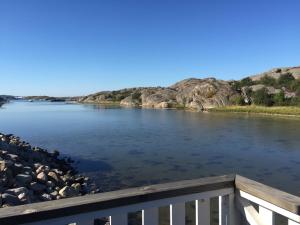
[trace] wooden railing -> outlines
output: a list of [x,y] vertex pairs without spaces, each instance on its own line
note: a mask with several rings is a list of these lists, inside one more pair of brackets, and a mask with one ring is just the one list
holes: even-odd
[[99,218],[109,218],[110,225],[128,225],[128,213],[140,211],[142,215],[142,225],[159,225],[159,207],[169,207],[169,217],[170,225],[182,225],[186,224],[186,202],[195,202],[195,211],[194,216],[196,225],[207,225],[211,224],[211,212],[212,208],[210,205],[211,199],[217,197],[219,206],[217,210],[219,225],[242,225],[246,224],[257,225],[274,225],[274,214],[277,213],[287,218],[289,225],[295,225],[300,223],[300,198],[267,186],[240,176],[230,175],[211,177],[142,187],[72,198],[0,209],[0,225],[14,225],[18,224],[35,225],[45,224],[48,225],[94,225]]

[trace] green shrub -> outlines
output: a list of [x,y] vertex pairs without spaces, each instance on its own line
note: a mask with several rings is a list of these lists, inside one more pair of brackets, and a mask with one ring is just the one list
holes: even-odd
[[260,105],[271,106],[273,105],[272,96],[268,94],[268,92],[266,88],[263,88],[255,92],[253,92],[252,97],[253,97],[253,101],[256,105]]
[[284,86],[288,88],[295,79],[292,74],[288,72],[288,73],[283,74],[282,73],[278,79],[278,84],[282,86]]
[[240,91],[242,86],[240,81],[234,81],[230,83],[233,90],[238,91]]
[[277,82],[276,79],[267,75],[266,75],[262,77],[260,81],[260,83],[261,83],[268,86],[276,86]]
[[278,93],[274,94],[272,98],[273,104],[277,105],[278,106],[286,105],[287,101],[286,101],[284,92],[282,90]]
[[245,78],[240,81],[241,87],[254,85],[256,83],[253,81],[252,80],[250,77],[247,77]]
[[300,86],[298,87],[297,88],[295,91],[297,97],[300,97]]
[[291,81],[289,86],[288,89],[295,92],[299,92],[300,94],[300,80],[296,80],[296,79],[292,81]]
[[300,97],[295,97],[290,100],[290,105],[295,106],[300,106]]
[[230,103],[234,105],[241,105],[239,106],[245,105],[245,103],[244,98],[240,95],[236,96],[235,96],[230,99]]

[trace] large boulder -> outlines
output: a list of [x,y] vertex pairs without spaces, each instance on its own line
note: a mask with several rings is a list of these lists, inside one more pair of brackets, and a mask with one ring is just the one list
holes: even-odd
[[172,106],[174,104],[176,104],[176,94],[177,94],[175,90],[168,88],[150,88],[142,91],[142,96],[141,94],[142,101],[142,105],[143,107],[156,108],[168,108]]
[[231,96],[235,95],[236,93],[231,87],[229,83],[225,81],[217,80],[214,78],[200,79],[190,78],[192,79],[187,79],[177,83],[170,87],[177,91],[176,98],[177,103],[186,107],[198,110],[202,110],[215,107],[225,106],[229,104],[229,100]]

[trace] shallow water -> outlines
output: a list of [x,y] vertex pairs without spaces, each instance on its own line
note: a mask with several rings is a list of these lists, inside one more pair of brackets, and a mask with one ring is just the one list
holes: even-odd
[[63,154],[76,159],[76,165],[80,171],[94,177],[104,190],[118,189],[130,186],[136,186],[231,173],[237,173],[295,194],[300,195],[300,120],[295,118],[287,118],[260,116],[250,116],[245,114],[201,113],[171,110],[133,109],[117,107],[109,108],[101,106],[59,103],[15,101],[5,105],[0,110],[0,132],[16,134],[33,145],[44,147],[50,150],[57,149]]

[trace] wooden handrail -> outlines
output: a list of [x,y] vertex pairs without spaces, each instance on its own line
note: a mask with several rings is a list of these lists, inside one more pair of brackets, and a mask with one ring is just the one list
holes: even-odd
[[70,216],[102,210],[109,210],[114,208],[159,200],[183,196],[228,188],[235,188],[238,192],[242,191],[274,205],[297,215],[300,215],[300,197],[295,196],[252,180],[246,178],[238,175],[225,175],[223,176],[209,177],[205,178],[167,183],[128,189],[78,197],[51,201],[31,204],[13,207],[9,207],[0,209],[0,224],[18,224],[35,222],[50,219]]
[[139,203],[140,203],[169,198],[203,192],[217,190],[224,188],[233,188],[234,186],[235,175],[223,175],[225,176],[220,176],[174,182],[135,188],[126,189],[117,191],[103,193],[71,198],[38,203],[0,209],[0,224],[12,224],[29,223],[38,221],[74,215],[93,211],[102,210]]
[[235,182],[235,188],[243,191],[263,200],[269,202],[290,212],[300,215],[300,197],[293,195],[277,189],[271,187],[238,175],[236,175]]

